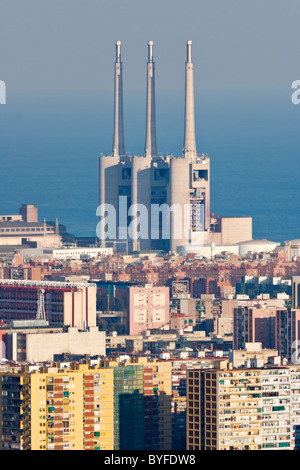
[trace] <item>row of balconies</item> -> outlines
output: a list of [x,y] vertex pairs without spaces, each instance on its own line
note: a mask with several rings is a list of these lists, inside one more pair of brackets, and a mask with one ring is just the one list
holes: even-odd
[[[235,403],[235,407],[244,407],[242,408],[255,407],[262,406],[262,405],[261,401],[257,401],[255,398],[251,399],[256,401],[247,401],[242,402],[239,400],[232,400],[229,402],[222,403],[222,402],[219,403],[219,407],[222,408],[230,408],[233,412],[235,409],[236,413],[239,409],[240,408],[237,409],[233,407],[233,402],[237,402]],[[248,396],[247,399],[248,400]]]
[[224,432],[220,432],[220,438],[224,436],[241,437],[239,438],[251,436],[256,436],[260,435],[260,430],[258,429],[251,431],[236,431]]
[[263,442],[276,442],[278,443],[282,441],[289,441],[290,443],[291,438],[289,434],[288,435],[284,435],[280,436],[279,437],[275,435],[275,436],[268,435],[268,436],[263,435],[262,438]]
[[[263,436],[267,436],[276,434],[277,437],[278,435],[280,440],[284,439],[285,441],[286,437],[287,439],[286,434],[290,432],[290,428],[282,429],[271,429],[262,428],[262,434]],[[290,437],[289,435],[288,440]],[[282,435],[284,436],[281,436]]]
[[233,394],[221,396],[219,398],[220,403],[221,403],[226,400],[230,400],[230,402],[239,402],[246,399],[247,400],[252,400],[257,398],[261,398],[261,394],[259,393],[239,393],[237,394]]
[[254,438],[249,438],[241,437],[240,439],[235,437],[234,439],[224,439],[220,440],[220,444],[221,444],[229,446],[238,445],[250,445],[256,442],[252,439]]
[[[277,418],[279,418],[278,413],[274,414],[263,414],[263,420],[265,421],[269,420],[273,420]],[[289,418],[290,416],[290,414],[288,413],[280,413],[280,420],[284,419],[285,418]]]
[[232,422],[221,424],[219,424],[219,429],[256,429],[259,427],[260,429],[260,421],[257,420],[253,423],[248,422],[243,424],[238,424],[237,420],[235,423],[237,424],[233,424]]
[[290,421],[288,420],[274,420],[274,418],[269,420],[268,418],[266,421],[265,417],[263,417],[262,424],[262,426],[266,428],[271,427],[278,426],[276,427],[284,425],[288,426],[290,425]]

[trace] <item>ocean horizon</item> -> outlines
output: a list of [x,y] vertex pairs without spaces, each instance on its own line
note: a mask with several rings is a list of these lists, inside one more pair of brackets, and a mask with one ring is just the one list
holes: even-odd
[[[18,213],[20,206],[25,203],[35,204],[39,210],[39,220],[54,221],[57,217],[61,224],[66,225],[68,232],[80,237],[96,237],[96,212],[99,201],[99,155],[111,153],[113,136],[113,91],[68,92],[27,92],[7,90],[7,104],[0,106],[0,160],[1,164],[0,209],[2,214]],[[300,238],[298,176],[299,172],[300,140],[299,133],[300,107],[291,103],[291,90],[281,91],[222,91],[204,90],[195,93],[196,137],[198,153],[207,153],[211,161],[211,211],[222,216],[249,216],[253,218],[253,238],[258,239],[264,238],[282,243],[286,240]],[[180,156],[183,144],[184,122],[184,95],[182,91],[174,92],[156,91],[157,138],[159,153]],[[126,151],[133,155],[143,155],[145,139],[146,103],[144,92],[124,92],[124,124]]]

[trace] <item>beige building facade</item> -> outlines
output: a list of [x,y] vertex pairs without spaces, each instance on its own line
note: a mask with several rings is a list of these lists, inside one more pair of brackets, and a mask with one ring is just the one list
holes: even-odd
[[60,247],[62,243],[62,238],[56,231],[55,227],[44,222],[40,222],[38,219],[38,211],[37,207],[31,204],[23,204],[19,211],[19,215],[0,215],[0,245],[22,245],[27,243],[31,243],[38,248],[53,248]]
[[42,332],[33,334],[26,334],[26,362],[39,362],[54,361],[54,355],[68,354],[73,355],[106,356],[106,335],[104,331],[99,331],[97,327],[92,327],[85,331],[81,331],[76,328],[70,328],[66,331],[47,333]]
[[288,366],[218,370],[188,370],[187,375],[187,450],[294,450],[299,448],[299,416],[300,406],[297,399],[300,389],[300,383],[299,366]]

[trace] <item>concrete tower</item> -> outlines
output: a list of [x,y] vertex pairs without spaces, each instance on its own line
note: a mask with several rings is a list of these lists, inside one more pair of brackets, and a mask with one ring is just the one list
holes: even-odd
[[130,225],[132,229],[128,236],[132,236],[132,247],[133,251],[148,250],[151,248],[151,241],[148,235],[145,239],[142,232],[148,229],[148,233],[149,235],[150,223],[150,217],[151,213],[150,209],[151,205],[151,157],[133,156],[131,162],[131,207],[130,214],[132,218]]
[[146,157],[157,157],[156,127],[155,110],[155,64],[153,60],[153,41],[148,41],[148,51],[147,74],[147,98],[146,121],[146,131],[145,154]]
[[121,42],[117,40],[116,45],[116,51],[115,74],[115,79],[114,102],[114,133],[112,155],[115,156],[124,156],[125,154],[124,134],[123,125],[123,95],[122,72],[121,49]]
[[189,159],[174,157],[170,159],[170,182],[169,195],[170,207],[174,208],[175,211],[170,213],[170,241],[169,250],[176,252],[176,247],[179,246],[188,244],[190,239],[190,215],[188,211],[190,206],[190,182],[191,164]]
[[187,43],[187,58],[185,72],[185,122],[184,141],[183,156],[187,158],[197,156],[196,146],[195,129],[194,102],[194,75],[192,57],[192,42],[190,39]]

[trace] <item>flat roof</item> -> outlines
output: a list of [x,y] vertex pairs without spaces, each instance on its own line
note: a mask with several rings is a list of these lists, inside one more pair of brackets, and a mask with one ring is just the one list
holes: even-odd
[[[37,227],[43,227],[45,223],[41,222],[28,222],[16,220],[14,221],[0,221],[0,228],[12,228],[16,227],[19,228],[26,227],[24,228]],[[54,228],[51,226],[47,225],[47,227],[49,227]]]
[[43,281],[21,280],[10,280],[4,279],[6,280],[0,280],[0,287],[5,286],[12,286],[19,287],[23,286],[30,287],[36,287],[43,288],[41,287],[58,288],[67,288],[73,289],[71,288],[90,287],[96,287],[96,283],[80,282],[71,282],[65,281],[67,282],[57,281]]
[[18,250],[22,250],[28,248],[30,248],[30,245],[26,244],[22,245],[21,244],[19,245],[0,245],[0,254],[3,254],[12,253]]

